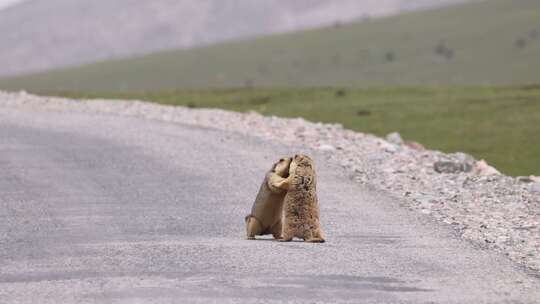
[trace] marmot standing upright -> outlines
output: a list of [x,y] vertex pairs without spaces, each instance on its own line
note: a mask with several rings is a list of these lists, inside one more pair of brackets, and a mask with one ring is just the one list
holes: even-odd
[[316,190],[316,175],[313,160],[309,157],[305,155],[295,155],[290,165],[289,172],[289,177],[276,185],[279,187],[287,190],[284,201],[283,229],[282,230],[281,241],[291,241],[294,236],[303,239],[307,242],[325,242],[320,226],[318,200]]
[[275,239],[280,239],[282,228],[282,217],[283,203],[286,191],[275,186],[289,176],[289,166],[292,159],[290,158],[283,158],[273,165],[271,170],[267,172],[263,182],[257,195],[250,214],[245,217],[246,229],[246,235],[247,239],[255,239],[255,236],[260,235],[272,234]]

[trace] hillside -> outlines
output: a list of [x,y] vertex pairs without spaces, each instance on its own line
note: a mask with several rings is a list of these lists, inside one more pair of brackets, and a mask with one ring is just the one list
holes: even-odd
[[248,0],[223,1],[219,0],[156,0],[150,1],[128,0],[96,1],[92,0],[27,0],[0,12],[0,76],[6,76],[74,65],[174,48],[184,48],[251,36],[290,31],[332,24],[337,21],[348,21],[364,16],[378,16],[398,13],[402,11],[456,2],[465,0],[369,0],[365,1],[347,0],[297,0],[293,1],[265,0],[252,1]]
[[534,83],[540,82],[540,0],[492,0],[427,11],[410,13],[369,22],[358,23],[302,32],[227,43],[197,49],[163,52],[135,58],[105,62],[19,78],[0,80],[0,88],[36,91],[58,90],[79,91],[136,91],[207,87],[278,86],[318,86],[322,85],[355,86],[401,85],[478,85],[493,84],[500,85]]

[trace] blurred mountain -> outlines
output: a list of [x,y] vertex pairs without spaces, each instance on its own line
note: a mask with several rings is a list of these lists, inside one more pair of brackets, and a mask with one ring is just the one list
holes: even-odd
[[4,9],[10,6],[17,4],[19,2],[24,1],[22,0],[0,0],[0,10]]
[[515,85],[538,84],[540,77],[540,0],[491,0],[457,5],[381,18],[367,22],[363,21],[303,31],[215,44],[191,49],[163,51],[145,55],[105,61],[17,77],[0,78],[0,88],[14,90],[22,89],[33,92],[53,91],[120,92],[159,91],[187,88],[209,88],[329,86],[383,86],[458,85],[462,86],[481,85]]
[[285,32],[366,18],[396,14],[404,11],[465,1],[461,0],[299,0],[290,1],[270,0],[154,0],[150,1],[130,0],[28,0],[0,11],[0,76],[19,74],[113,58],[147,53],[159,50],[190,47],[243,37]]

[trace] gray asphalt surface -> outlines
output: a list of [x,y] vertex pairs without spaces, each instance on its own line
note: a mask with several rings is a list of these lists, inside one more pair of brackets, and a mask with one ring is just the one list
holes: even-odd
[[[297,302],[316,303],[540,303],[540,279],[500,255],[459,239],[449,227],[440,225],[427,216],[405,210],[398,199],[361,186],[349,180],[345,171],[329,163],[324,155],[300,148],[283,146],[236,134],[146,120],[105,115],[44,112],[8,109],[0,107],[0,303],[267,303]],[[274,159],[297,152],[307,152],[314,156],[318,167],[318,187],[323,228],[327,237],[326,244],[280,243],[268,240],[244,241],[243,218],[249,210],[265,172]]]

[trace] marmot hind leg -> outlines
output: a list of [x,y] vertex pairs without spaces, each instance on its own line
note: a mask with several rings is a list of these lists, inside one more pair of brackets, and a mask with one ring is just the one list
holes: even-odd
[[254,237],[257,235],[261,235],[263,230],[261,225],[259,221],[254,217],[250,215],[248,215],[245,220],[246,222],[246,238],[251,240],[256,238]]
[[274,239],[281,239],[282,231],[282,223],[283,222],[279,221],[273,225],[270,229],[270,233],[273,235]]
[[306,242],[315,243],[324,243],[325,241],[324,237],[323,237],[321,232],[320,229],[316,229],[318,230],[312,231],[304,238],[305,243]]
[[286,225],[283,225],[283,228],[281,234],[281,238],[278,240],[281,242],[288,242],[293,240],[294,234],[291,228]]

